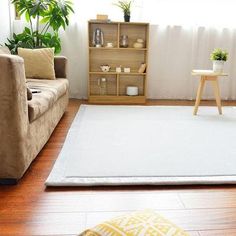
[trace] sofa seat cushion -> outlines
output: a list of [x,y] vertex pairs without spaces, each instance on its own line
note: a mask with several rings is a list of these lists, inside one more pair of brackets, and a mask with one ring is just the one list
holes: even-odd
[[43,114],[49,109],[53,106],[56,101],[65,94],[68,89],[69,85],[67,79],[46,80],[34,79],[29,79],[28,77],[27,81],[27,85],[31,88],[39,89],[42,92],[38,93],[34,93],[31,101],[28,101],[28,106],[29,122],[32,122]]

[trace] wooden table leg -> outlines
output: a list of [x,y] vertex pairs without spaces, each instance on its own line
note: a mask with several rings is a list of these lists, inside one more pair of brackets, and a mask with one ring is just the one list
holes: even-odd
[[195,105],[193,115],[197,115],[198,108],[201,100],[202,93],[204,88],[205,80],[204,76],[202,76],[200,81],[198,89],[197,94]]
[[220,116],[222,114],[221,99],[220,95],[220,91],[219,87],[218,80],[219,79],[215,78],[216,79],[211,81],[213,86],[215,98],[216,100],[216,102]]

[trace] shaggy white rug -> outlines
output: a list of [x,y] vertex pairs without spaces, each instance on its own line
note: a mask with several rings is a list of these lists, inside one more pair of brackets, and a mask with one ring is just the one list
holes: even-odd
[[46,182],[47,186],[115,185],[130,184],[203,184],[236,183],[236,109],[232,107],[223,107],[223,115],[218,115],[217,107],[199,107],[198,117],[192,115],[193,107],[171,106],[110,106],[82,105],[73,122],[69,131],[63,148]]

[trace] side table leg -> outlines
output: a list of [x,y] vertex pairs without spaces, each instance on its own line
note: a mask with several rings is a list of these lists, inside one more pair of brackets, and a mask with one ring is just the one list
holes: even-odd
[[195,105],[193,115],[197,115],[198,108],[201,100],[201,98],[203,91],[205,82],[205,78],[203,77],[201,77],[201,78],[198,89],[197,94]]
[[214,91],[216,102],[220,116],[222,114],[221,99],[220,95],[220,91],[217,77],[215,80],[212,80],[212,83]]

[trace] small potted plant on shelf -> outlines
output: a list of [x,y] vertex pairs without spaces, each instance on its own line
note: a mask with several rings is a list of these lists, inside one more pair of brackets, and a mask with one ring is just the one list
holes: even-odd
[[213,71],[217,73],[222,73],[223,71],[224,62],[227,61],[228,57],[228,52],[225,51],[219,48],[218,49],[214,49],[214,50],[211,54],[210,58],[213,62]]
[[131,6],[132,1],[128,1],[124,0],[122,1],[118,1],[118,2],[113,5],[115,5],[122,9],[124,14],[124,21],[126,22],[130,22]]

